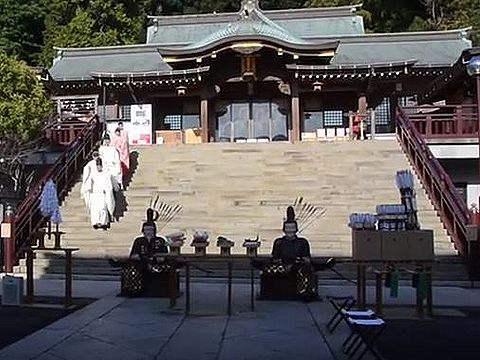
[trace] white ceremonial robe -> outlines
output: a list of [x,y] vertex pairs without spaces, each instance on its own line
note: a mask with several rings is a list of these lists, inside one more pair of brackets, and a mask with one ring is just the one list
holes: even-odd
[[110,216],[112,216],[115,208],[115,200],[113,191],[115,186],[114,181],[109,173],[107,171],[97,172],[91,178],[90,212],[91,224],[92,226],[97,225],[102,225],[107,226],[110,222]]
[[97,173],[96,160],[90,160],[83,169],[82,178],[82,184],[80,190],[80,196],[84,199],[85,205],[88,211],[90,211],[90,205],[91,185],[91,181],[93,174]]
[[121,166],[120,155],[117,149],[113,146],[108,146],[102,145],[99,149],[99,153],[103,163],[103,167],[106,171],[110,173],[110,174],[117,183],[119,188],[121,189],[123,188],[122,181],[122,173]]

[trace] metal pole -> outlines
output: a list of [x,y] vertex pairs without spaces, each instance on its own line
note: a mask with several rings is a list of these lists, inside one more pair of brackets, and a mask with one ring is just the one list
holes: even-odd
[[[476,75],[476,91],[477,97],[476,95],[477,109],[477,114],[478,128],[477,132],[478,142],[479,153],[478,166],[478,172],[479,176],[478,179],[477,192],[479,188],[480,190],[480,75]],[[478,204],[480,209],[480,192],[479,195],[479,200]]]
[[4,270],[8,273],[12,273],[15,259],[15,231],[14,227],[15,219],[14,213],[12,208],[9,204],[6,209],[5,215],[2,227],[5,227],[6,234],[2,234],[4,238],[3,237],[4,253]]
[[370,115],[371,121],[371,140],[374,140],[375,138],[376,132],[376,128],[375,109],[371,109],[370,111],[371,117]]

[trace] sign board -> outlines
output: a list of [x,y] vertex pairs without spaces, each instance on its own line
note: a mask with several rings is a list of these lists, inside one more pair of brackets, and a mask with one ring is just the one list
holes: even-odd
[[129,134],[130,144],[135,145],[148,145],[152,144],[152,104],[144,104],[142,105],[131,105],[131,120],[129,128]]
[[11,224],[9,223],[3,223],[1,224],[0,237],[3,238],[10,238],[11,236]]
[[124,128],[128,133],[129,141],[129,145],[148,145],[152,144],[152,104],[144,104],[142,105],[131,105],[131,121],[119,120],[107,121],[107,131],[111,138],[113,138],[114,132],[118,126],[118,122],[122,121]]

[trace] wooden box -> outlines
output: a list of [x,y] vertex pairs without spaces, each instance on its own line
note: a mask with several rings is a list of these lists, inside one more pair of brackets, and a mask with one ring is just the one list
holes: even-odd
[[384,261],[404,261],[409,260],[409,250],[408,231],[381,231],[382,253],[382,257]]
[[382,260],[382,249],[381,232],[374,230],[360,230],[352,229],[352,256],[354,260],[365,261]]
[[198,144],[202,143],[201,133],[200,131],[202,130],[195,128],[196,129],[190,128],[192,129],[186,129],[185,128],[183,137],[185,145],[186,144]]
[[160,138],[159,137],[163,138],[163,144],[181,144],[183,141],[183,134],[181,130],[157,130],[156,133],[156,138]]
[[409,260],[415,260],[419,261],[424,260],[433,260],[434,256],[434,243],[433,230],[419,230],[417,231],[408,231],[408,238]]

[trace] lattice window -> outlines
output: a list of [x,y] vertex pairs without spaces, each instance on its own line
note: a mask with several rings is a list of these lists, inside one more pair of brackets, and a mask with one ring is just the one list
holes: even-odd
[[375,110],[375,121],[376,125],[388,125],[390,122],[390,102],[389,98],[384,98],[381,104],[376,107]]
[[122,120],[129,121],[131,120],[131,106],[129,105],[123,105],[125,106],[120,106],[120,116]]
[[169,125],[170,130],[181,130],[182,128],[182,115],[166,115],[164,119],[164,123]]
[[323,112],[323,116],[324,126],[326,127],[343,126],[343,111],[341,110],[327,110]]

